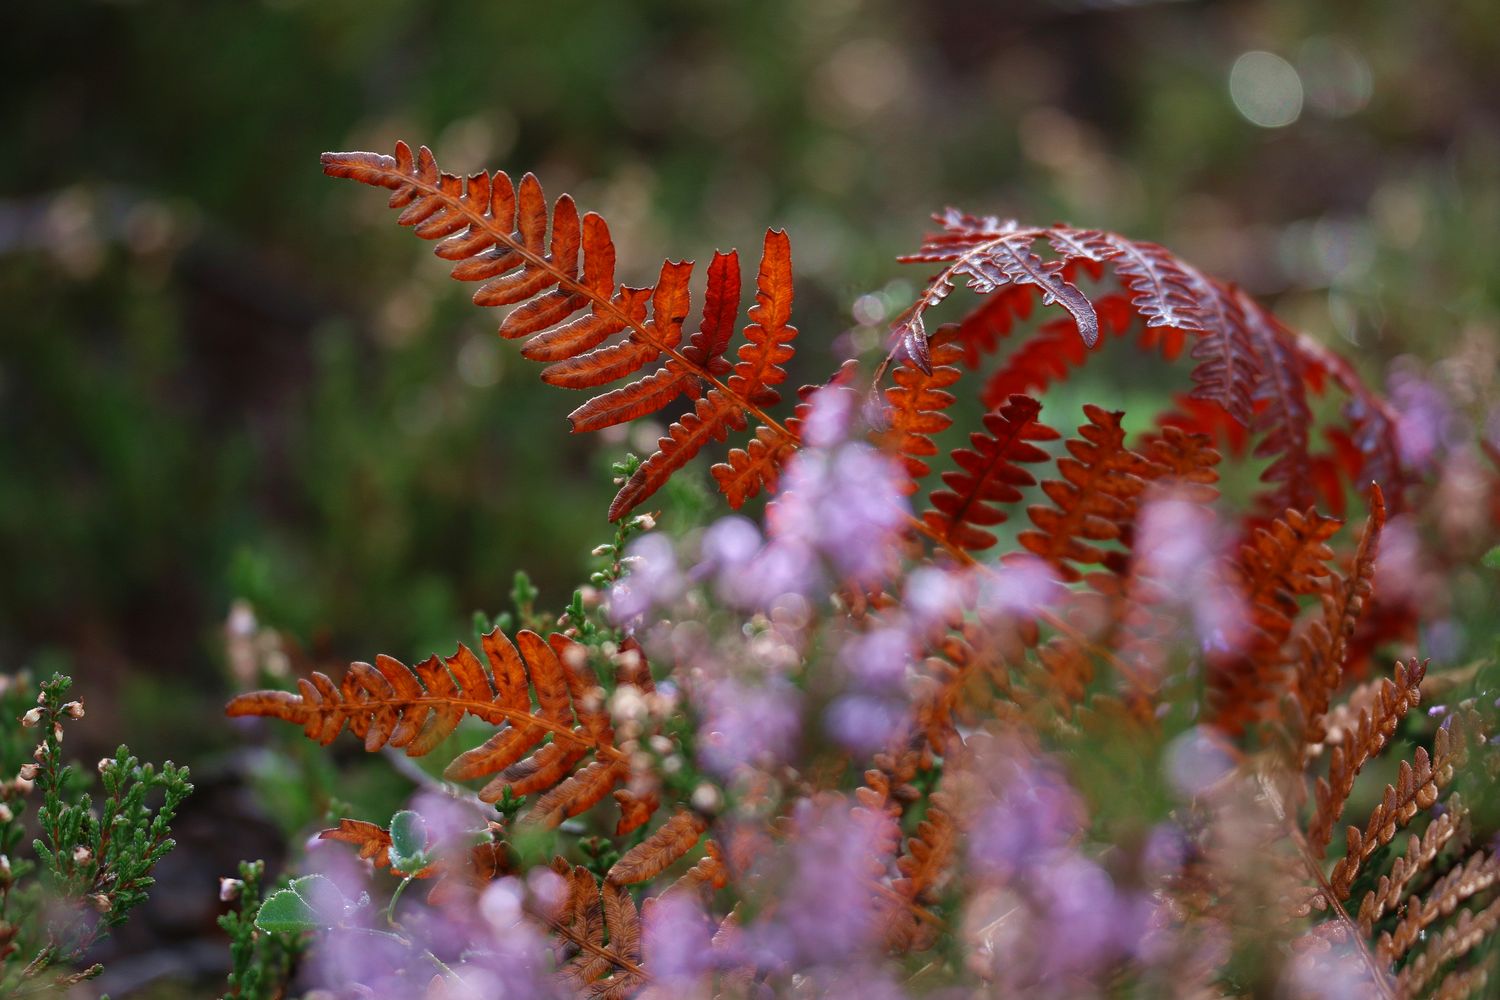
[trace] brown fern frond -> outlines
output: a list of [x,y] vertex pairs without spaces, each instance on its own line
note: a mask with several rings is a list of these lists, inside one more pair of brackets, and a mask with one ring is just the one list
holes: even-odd
[[1082,575],[1074,564],[1102,563],[1118,571],[1122,561],[1093,543],[1118,539],[1133,510],[1133,501],[1144,489],[1153,472],[1148,460],[1126,447],[1121,411],[1109,412],[1090,404],[1083,407],[1087,422],[1079,428],[1079,437],[1066,442],[1069,455],[1057,459],[1057,469],[1062,478],[1045,481],[1041,486],[1055,506],[1033,505],[1027,512],[1037,530],[1023,531],[1017,539],[1024,548],[1051,564],[1064,580],[1080,580]]
[[1342,681],[1347,657],[1348,643],[1354,633],[1361,615],[1373,592],[1373,582],[1380,535],[1387,517],[1384,497],[1378,485],[1372,485],[1370,497],[1370,513],[1348,573],[1345,577],[1334,576],[1319,594],[1322,614],[1300,638],[1300,653],[1295,674],[1295,694],[1306,726],[1304,745],[1321,743],[1327,735],[1324,720],[1332,694]]
[[622,885],[636,884],[648,881],[688,854],[698,843],[708,825],[702,816],[693,811],[684,809],[677,812],[655,831],[622,855],[609,870],[606,880]]
[[[610,507],[615,520],[646,498],[709,441],[745,428],[752,417],[761,424],[761,448],[772,447],[772,468],[796,442],[763,408],[774,403],[797,330],[788,324],[792,295],[789,245],[783,232],[767,232],[756,300],[736,364],[724,359],[739,311],[740,280],[736,253],[717,253],[709,266],[702,321],[684,345],[684,327],[690,308],[691,263],[665,262],[654,287],[616,287],[614,245],[604,219],[592,213],[581,216],[569,195],[559,197],[550,212],[539,182],[530,173],[516,186],[504,172],[460,178],[440,171],[430,151],[397,143],[394,157],[370,153],[327,153],[322,157],[325,173],[392,190],[391,206],[404,209],[399,219],[421,238],[441,240],[434,252],[455,263],[453,275],[457,280],[485,282],[473,295],[480,306],[513,306],[498,331],[504,338],[526,338],[521,353],[546,365],[541,378],[550,384],[576,389],[596,389],[629,377],[634,380],[590,398],[569,416],[575,432],[596,430],[661,411],[682,396],[694,404]],[[745,489],[730,496],[732,504],[744,501]],[[659,361],[654,371],[634,377]]]
[[[1467,837],[1469,813],[1460,796],[1455,792],[1442,805],[1442,811],[1419,836],[1408,836],[1407,851],[1393,861],[1389,872],[1381,874],[1375,887],[1366,892],[1360,903],[1356,919],[1366,937],[1373,933],[1374,925],[1388,912],[1394,912],[1405,903],[1407,894],[1414,880],[1431,869],[1438,854],[1451,845],[1459,845]],[[1396,961],[1416,938],[1397,945],[1388,931],[1379,942],[1379,953],[1386,962]],[[1435,894],[1430,889],[1427,895],[1430,899]],[[1415,909],[1422,908],[1419,900]]]
[[591,873],[580,866],[570,866],[561,857],[553,861],[553,870],[563,877],[568,887],[568,898],[558,915],[542,915],[551,928],[569,944],[574,952],[559,967],[557,978],[562,985],[591,998],[622,998],[649,980],[642,966],[640,920],[638,911],[628,889],[611,883],[599,884]]
[[1363,831],[1353,826],[1346,829],[1347,850],[1344,857],[1337,862],[1329,877],[1329,883],[1340,900],[1348,899],[1352,885],[1362,866],[1380,846],[1389,843],[1420,809],[1427,809],[1437,800],[1438,792],[1452,780],[1455,768],[1467,752],[1461,727],[1455,738],[1451,717],[1438,729],[1431,754],[1422,746],[1417,749],[1411,762],[1401,761],[1395,785],[1388,785],[1381,800],[1372,811]]
[[898,877],[893,880],[891,888],[909,903],[908,907],[893,911],[887,929],[887,946],[904,951],[923,951],[935,944],[936,929],[932,924],[915,916],[915,907],[933,907],[951,870],[958,845],[959,831],[948,793],[938,788],[929,798],[926,814],[897,858]]
[[1494,854],[1480,851],[1472,855],[1437,880],[1425,894],[1410,901],[1404,914],[1393,930],[1382,935],[1378,945],[1380,953],[1389,961],[1397,961],[1412,947],[1427,936],[1428,929],[1440,920],[1449,917],[1467,900],[1500,884],[1500,860]]
[[1217,656],[1211,662],[1211,679],[1214,689],[1213,710],[1216,723],[1235,733],[1261,718],[1283,685],[1282,652],[1299,610],[1297,597],[1319,593],[1326,585],[1326,564],[1334,555],[1326,543],[1337,531],[1341,523],[1309,509],[1301,513],[1290,509],[1268,527],[1257,527],[1250,541],[1243,545],[1234,566],[1239,591],[1246,605],[1249,635],[1243,649]]
[[1351,738],[1334,747],[1331,753],[1328,778],[1319,778],[1315,792],[1315,812],[1308,829],[1309,844],[1317,857],[1322,857],[1331,838],[1333,826],[1341,814],[1360,771],[1367,762],[1382,752],[1409,710],[1421,703],[1420,684],[1426,673],[1427,662],[1414,660],[1396,664],[1393,679],[1382,681],[1372,710],[1361,710]]
[[1404,997],[1416,997],[1424,995],[1428,985],[1441,969],[1469,954],[1473,949],[1493,936],[1500,928],[1500,897],[1480,911],[1461,910],[1456,921],[1434,937],[1423,951],[1417,953],[1398,975],[1397,981]]
[[981,417],[985,433],[970,434],[970,447],[955,449],[951,456],[957,468],[942,475],[946,489],[935,490],[930,497],[931,508],[922,517],[940,543],[968,550],[981,550],[994,545],[997,537],[983,528],[1004,522],[1008,516],[1001,507],[1021,499],[1020,488],[1036,484],[1033,475],[1016,463],[1046,462],[1048,454],[1031,442],[1058,440],[1059,433],[1037,421],[1042,406],[1029,396],[1012,396],[1002,407]]
[[518,631],[515,644],[497,629],[483,638],[487,668],[466,645],[446,659],[433,657],[412,669],[390,657],[378,656],[376,666],[354,662],[338,687],[325,675],[315,672],[311,681],[298,679],[299,692],[261,691],[237,696],[226,708],[230,716],[260,715],[301,724],[307,734],[327,745],[345,726],[373,752],[388,744],[416,757],[426,753],[451,734],[466,713],[500,728],[485,743],[460,755],[445,769],[445,777],[458,781],[496,775],[479,793],[483,801],[496,802],[507,792],[518,797],[544,792],[527,816],[551,826],[592,806],[629,775],[626,755],[617,747],[596,679],[588,668],[582,646],[557,633],[547,640],[531,630]]

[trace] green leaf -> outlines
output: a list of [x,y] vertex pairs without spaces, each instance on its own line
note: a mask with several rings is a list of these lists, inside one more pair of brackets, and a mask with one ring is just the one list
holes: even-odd
[[262,905],[255,921],[257,928],[270,933],[295,933],[332,927],[343,917],[344,897],[338,888],[326,877],[319,875],[310,875],[292,881],[288,887],[269,896]]
[[1486,567],[1492,569],[1500,570],[1500,546],[1496,546],[1488,551],[1481,559],[1481,563]]
[[390,858],[392,866],[402,872],[413,873],[426,866],[428,862],[426,850],[427,835],[425,822],[419,814],[410,810],[402,810],[393,815],[390,824],[391,841]]

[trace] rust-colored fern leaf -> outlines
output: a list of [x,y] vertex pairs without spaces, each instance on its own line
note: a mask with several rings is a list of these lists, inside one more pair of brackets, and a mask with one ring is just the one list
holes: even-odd
[[1451,724],[1454,717],[1450,716],[1438,730],[1430,754],[1425,747],[1418,747],[1410,762],[1402,761],[1394,784],[1387,785],[1381,800],[1373,809],[1364,828],[1351,826],[1346,829],[1346,852],[1330,872],[1329,883],[1336,897],[1341,901],[1349,897],[1356,877],[1379,848],[1391,842],[1419,811],[1427,809],[1435,803],[1440,792],[1453,778],[1456,766],[1467,756],[1466,736],[1461,725],[1455,729]]
[[1216,723],[1234,733],[1263,718],[1283,685],[1283,651],[1299,609],[1297,598],[1323,592],[1328,585],[1327,563],[1334,555],[1327,542],[1340,528],[1340,522],[1309,509],[1304,512],[1289,510],[1269,526],[1256,528],[1250,541],[1243,545],[1234,567],[1247,612],[1249,636],[1243,648],[1212,658],[1210,674],[1214,692],[1212,707]]
[[1072,369],[1083,365],[1091,352],[1101,349],[1106,335],[1121,336],[1128,332],[1133,318],[1125,298],[1119,295],[1099,297],[1095,304],[1102,336],[1093,346],[1085,345],[1078,335],[1076,325],[1070,317],[1062,317],[1042,324],[1034,334],[1005,358],[1004,363],[989,376],[981,392],[981,402],[992,409],[1013,394],[1035,394],[1044,392],[1052,383],[1066,381]]
[[[1072,281],[1079,266],[1095,276],[1112,269],[1132,313],[1144,323],[1142,346],[1160,348],[1169,360],[1192,338],[1194,399],[1215,404],[1236,424],[1258,433],[1257,454],[1272,459],[1264,477],[1271,488],[1262,501],[1270,511],[1312,503],[1314,483],[1325,487],[1333,481],[1309,454],[1311,415],[1306,396],[1331,381],[1346,394],[1347,436],[1358,460],[1349,468],[1348,482],[1376,480],[1387,490],[1388,501],[1398,496],[1403,476],[1390,409],[1337,357],[1310,340],[1287,330],[1243,291],[1209,277],[1161,247],[1105,232],[1056,226],[1043,229],[951,211],[935,217],[942,229],[928,236],[920,251],[901,260],[944,264],[912,306],[892,323],[897,348],[926,368],[927,311],[945,300],[960,280],[979,293],[1007,301],[984,304],[959,324],[970,368],[1008,332],[1017,306],[1040,294],[1044,304],[1060,303],[1069,316],[1044,325],[994,374],[985,398],[993,402],[1013,392],[1035,392],[1088,360],[1101,333],[1112,325],[1102,305],[1110,296],[1088,299]],[[1044,240],[1054,258],[1043,262],[1031,249]]]
[[695,812],[683,809],[677,812],[655,831],[620,857],[608,872],[608,881],[623,885],[629,885],[648,881],[685,856],[696,846],[707,827],[705,820]]
[[1111,553],[1092,543],[1118,539],[1134,508],[1134,503],[1155,471],[1145,458],[1126,447],[1121,411],[1108,412],[1091,404],[1084,407],[1087,422],[1079,428],[1079,437],[1065,442],[1069,455],[1059,458],[1056,465],[1061,478],[1046,481],[1041,485],[1054,506],[1034,505],[1027,511],[1036,529],[1022,532],[1017,539],[1024,548],[1050,563],[1064,580],[1079,580],[1082,575],[1074,564],[1105,564],[1116,572],[1123,568],[1122,552]]
[[556,974],[561,985],[579,995],[598,999],[621,1000],[648,981],[649,977],[642,964],[640,915],[628,889],[621,885],[605,882],[602,887],[588,870],[557,858],[552,868],[565,879],[568,889],[567,900],[558,915],[544,915],[544,920],[571,946]]
[[[738,255],[717,253],[709,267],[699,330],[685,337],[693,264],[665,262],[653,287],[616,286],[616,251],[605,221],[593,212],[580,217],[572,198],[563,194],[550,208],[539,182],[529,173],[516,185],[505,172],[479,173],[464,178],[440,171],[430,150],[397,143],[394,156],[363,152],[323,154],[323,169],[329,174],[392,190],[390,207],[403,209],[398,221],[425,239],[438,240],[436,255],[455,262],[452,273],[457,280],[485,282],[473,293],[476,305],[512,307],[500,324],[501,337],[526,338],[520,353],[546,365],[541,378],[550,384],[580,390],[594,390],[627,378],[631,381],[593,396],[569,415],[575,432],[596,430],[659,412],[682,396],[693,404],[610,506],[615,520],[645,499],[706,444],[757,420],[779,459],[796,446],[794,438],[762,409],[775,402],[797,331],[789,322],[792,294],[789,244],[783,232],[768,231],[747,341],[733,365],[723,357],[732,339],[741,299]],[[743,488],[730,502],[743,500]]]
[[982,416],[984,432],[970,434],[970,447],[955,449],[951,456],[957,468],[943,474],[944,489],[935,490],[930,497],[931,508],[922,517],[940,543],[967,550],[981,550],[995,545],[997,538],[983,528],[1001,523],[1008,517],[1002,506],[1020,500],[1020,488],[1036,484],[1033,475],[1018,464],[1044,462],[1050,456],[1033,442],[1056,440],[1061,435],[1037,420],[1042,405],[1028,396],[1013,395],[1003,406]]
[[[438,857],[430,864],[414,873],[393,868],[390,858],[392,839],[388,829],[373,823],[342,817],[337,827],[320,831],[318,839],[346,843],[356,847],[360,858],[371,862],[376,869],[389,869],[394,876],[437,880],[428,895],[429,902],[436,904],[462,886],[481,887],[510,870],[510,863],[503,844],[489,838],[473,845],[465,855],[457,857]],[[499,828],[492,825],[492,832]]]
[[514,643],[497,629],[484,637],[485,664],[465,645],[449,658],[432,657],[412,669],[389,656],[378,657],[375,666],[354,662],[339,685],[320,672],[298,682],[298,692],[262,691],[239,695],[227,705],[229,716],[269,716],[302,725],[307,735],[327,745],[347,726],[372,752],[388,744],[416,757],[428,753],[451,734],[466,713],[501,728],[483,744],[460,755],[447,768],[444,776],[459,781],[495,775],[479,794],[484,801],[498,801],[507,791],[516,798],[542,792],[528,816],[551,826],[596,804],[629,775],[626,755],[614,746],[614,737],[596,680],[586,663],[583,647],[558,633],[547,639],[527,629],[518,632]]
[[1354,781],[1365,764],[1382,751],[1409,710],[1421,702],[1420,684],[1426,673],[1426,662],[1412,661],[1396,664],[1393,678],[1382,680],[1379,686],[1377,698],[1371,709],[1361,709],[1354,729],[1331,751],[1328,777],[1318,779],[1315,794],[1315,812],[1308,829],[1309,844],[1316,857],[1322,857],[1331,838],[1333,826],[1338,819],[1353,789]]
[[1370,513],[1347,576],[1333,577],[1320,593],[1321,617],[1314,620],[1300,640],[1300,655],[1296,670],[1296,695],[1305,724],[1304,745],[1321,743],[1327,734],[1322,720],[1328,710],[1330,698],[1341,682],[1347,659],[1348,644],[1354,633],[1366,603],[1371,599],[1379,539],[1386,517],[1384,498],[1377,484],[1371,490]]
[[881,445],[890,453],[900,457],[907,475],[903,489],[908,495],[919,491],[921,482],[931,471],[928,460],[940,453],[933,437],[952,425],[954,419],[945,412],[957,399],[948,389],[961,378],[956,364],[963,356],[963,348],[952,342],[935,342],[932,348],[930,371],[926,373],[908,357],[892,374],[893,385],[885,390],[887,426],[881,437]]

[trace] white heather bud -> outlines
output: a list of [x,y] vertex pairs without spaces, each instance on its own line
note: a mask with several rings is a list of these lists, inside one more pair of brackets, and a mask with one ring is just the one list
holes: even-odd
[[104,757],[99,760],[97,764],[97,771],[102,774],[114,763],[114,759],[109,757]]
[[650,531],[654,529],[656,525],[654,517],[649,514],[638,515],[633,521],[636,527],[643,531]]
[[67,713],[72,719],[80,719],[84,717],[85,713],[84,707],[81,701],[76,700],[66,703],[63,707],[63,711]]
[[12,868],[7,854],[0,854],[0,882],[8,881],[12,874]]
[[102,893],[96,893],[87,897],[95,910],[101,914],[109,912],[111,905],[108,896]]
[[32,775],[35,776],[35,770],[33,765],[25,765],[12,784],[12,786],[18,794],[23,796],[29,793],[35,787],[32,778],[26,776],[26,771],[27,767],[32,767]]
[[673,742],[667,737],[657,733],[650,738],[649,744],[656,753],[661,756],[665,756],[673,750],[674,746]]
[[39,765],[32,763],[22,764],[18,772],[18,780],[27,781],[32,781],[36,778],[39,771]]
[[221,902],[231,902],[239,898],[240,894],[244,887],[244,881],[236,878],[220,877],[219,898]]
[[0,823],[9,823],[14,817],[14,813],[6,803],[0,802]]
[[39,743],[33,753],[33,759],[40,764],[46,761],[48,754],[48,748],[46,743]]
[[614,548],[613,544],[606,543],[597,546],[591,550],[591,555],[595,557],[601,557],[609,554],[613,552]]
[[91,850],[84,846],[79,846],[74,849],[72,857],[75,864],[81,865],[89,863],[93,858],[93,854]]
[[716,813],[722,806],[722,797],[717,788],[706,783],[697,786],[692,793],[690,801],[693,808],[700,812],[710,814]]
[[32,728],[38,724],[42,716],[42,710],[39,708],[32,708],[23,715],[21,719],[21,725],[26,728]]
[[63,738],[63,726],[59,723],[54,723],[53,732],[54,739],[60,743]]

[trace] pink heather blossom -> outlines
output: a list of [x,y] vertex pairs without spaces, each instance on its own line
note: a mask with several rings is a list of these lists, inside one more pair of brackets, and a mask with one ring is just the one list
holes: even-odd
[[664,535],[651,533],[638,538],[628,546],[624,562],[628,573],[611,588],[609,601],[611,617],[617,622],[626,622],[645,615],[654,608],[670,603],[682,594],[685,584],[671,540]]
[[1181,733],[1166,748],[1163,765],[1170,783],[1183,798],[1188,799],[1201,796],[1233,770],[1234,764],[1226,748],[1226,739],[1211,729],[1200,725]]
[[882,812],[860,809],[847,799],[800,800],[793,813],[795,835],[761,863],[760,870],[773,885],[763,915],[746,930],[746,947],[757,966],[795,969],[814,964],[840,964],[853,961],[858,956],[872,957],[881,940],[879,913],[873,904],[868,879],[889,864],[888,847],[896,842],[897,832],[892,819]]
[[825,716],[825,725],[830,735],[846,748],[856,754],[867,755],[892,747],[911,727],[911,712],[909,703],[905,698],[883,697],[877,695],[852,693],[838,696],[830,705]]
[[791,457],[783,478],[783,493],[769,516],[774,544],[789,545],[822,555],[840,577],[862,585],[875,585],[895,568],[897,549],[911,509],[901,490],[903,476],[894,461],[870,445],[851,441],[830,450],[807,448]]
[[689,893],[675,892],[657,897],[643,912],[643,951],[649,956],[653,978],[659,986],[672,991],[672,996],[687,993],[714,967],[715,959],[712,943],[714,925],[697,899]]
[[1067,592],[1052,568],[1042,560],[1029,556],[1022,556],[995,568],[993,572],[980,575],[976,585],[975,605],[982,621],[997,618],[1029,618],[1061,599]]
[[727,678],[709,681],[697,689],[697,706],[702,715],[698,733],[698,752],[702,765],[711,772],[727,777],[746,765],[775,764],[789,759],[796,753],[800,738],[801,696],[794,686],[782,678],[773,677],[758,685]]
[[1464,424],[1450,402],[1448,393],[1424,373],[1419,362],[1408,356],[1393,361],[1388,379],[1390,404],[1397,413],[1396,437],[1403,464],[1412,469],[1430,471],[1465,434]]
[[981,804],[968,843],[970,861],[979,874],[1002,881],[1013,879],[1035,865],[1045,865],[1053,852],[1072,841],[1082,830],[1085,817],[1083,802],[1055,765],[1018,748],[1010,748],[988,755],[979,764],[990,787],[990,801]]
[[1190,618],[1199,647],[1208,650],[1236,649],[1243,641],[1247,618],[1243,598],[1225,575],[1223,558],[1231,542],[1228,532],[1218,521],[1213,511],[1201,504],[1178,499],[1170,491],[1149,496],[1140,514],[1135,547],[1139,560],[1138,577],[1165,598],[1165,602],[1155,602],[1157,611],[1179,608]]

